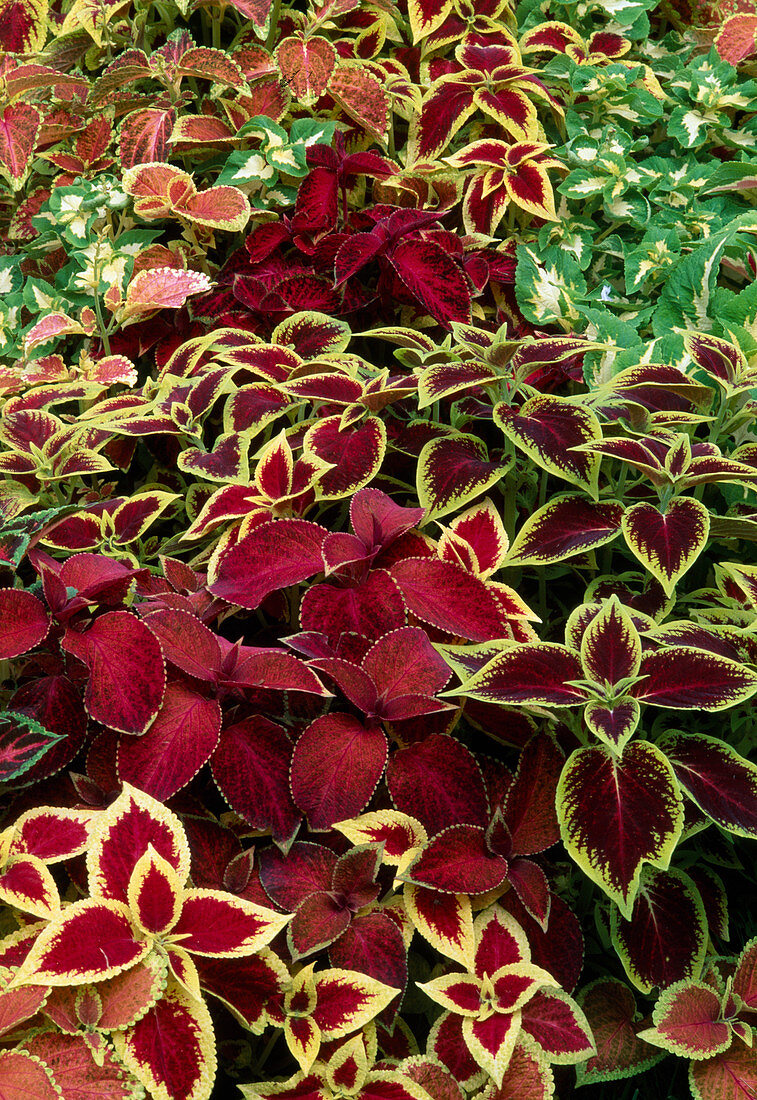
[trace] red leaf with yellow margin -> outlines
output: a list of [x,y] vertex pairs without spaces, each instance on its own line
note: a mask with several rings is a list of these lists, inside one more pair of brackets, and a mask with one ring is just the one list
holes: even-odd
[[48,24],[48,0],[3,0],[0,4],[0,48],[11,54],[34,54],[44,46]]
[[142,930],[149,935],[160,935],[166,933],[175,923],[181,910],[183,888],[174,868],[157,854],[153,847],[149,846],[146,852],[140,857],[131,875],[128,887],[128,899],[131,912]]
[[98,898],[86,898],[71,905],[55,920],[50,922],[40,933],[17,975],[17,980],[55,986],[77,985],[107,979],[142,961],[150,949],[149,941],[140,938],[132,924],[128,907],[122,903]]
[[744,59],[757,52],[757,15],[744,10],[729,16],[722,25],[715,38],[714,45],[721,58],[735,67]]
[[[0,115],[0,174],[7,179],[13,190],[18,190],[23,183],[30,167],[41,123],[42,116],[39,110],[27,103],[19,102],[5,106]],[[6,9],[5,15],[9,14]]]
[[388,93],[377,77],[366,69],[362,62],[341,62],[334,71],[329,81],[327,90],[329,95],[340,105],[347,115],[365,129],[380,144],[384,142],[388,126],[390,102]]
[[361,1028],[381,1012],[401,990],[386,985],[360,972],[335,968],[315,973],[313,977],[316,985],[317,1001],[313,1016],[325,1040],[343,1037]]
[[472,968],[475,945],[471,904],[468,894],[451,895],[407,883],[404,889],[404,899],[408,914],[418,932],[441,953],[468,968]]
[[106,809],[98,815],[87,854],[90,895],[127,902],[128,896],[128,885],[137,862],[150,846],[175,869],[182,885],[190,874],[190,852],[184,831],[177,817],[154,798],[124,783],[123,793]]
[[335,68],[337,57],[336,51],[326,37],[313,36],[306,39],[290,36],[280,41],[275,54],[280,73],[296,100],[307,106],[311,106],[325,91]]
[[93,813],[88,810],[69,809],[53,807],[37,807],[24,812],[14,823],[10,854],[26,853],[35,856],[44,862],[49,863],[71,858],[84,852],[88,844]]
[[208,1100],[216,1074],[216,1050],[211,1017],[203,1000],[194,998],[178,983],[172,981],[161,999],[131,1028],[124,1032],[115,1032],[113,1038],[117,1054],[155,1100]]
[[41,860],[32,855],[20,855],[10,858],[0,873],[0,898],[7,904],[29,913],[45,918],[50,918],[58,914],[60,907],[58,889],[50,872]]
[[10,1100],[27,1100],[30,1096],[37,1100],[60,1100],[60,1091],[53,1082],[52,1074],[41,1060],[23,1051],[10,1049],[0,1051],[0,1092]]
[[206,889],[189,889],[184,892],[181,914],[172,931],[172,935],[180,936],[179,943],[184,950],[201,955],[219,958],[240,957],[253,954],[266,945],[288,924],[291,915],[279,913],[225,892]]

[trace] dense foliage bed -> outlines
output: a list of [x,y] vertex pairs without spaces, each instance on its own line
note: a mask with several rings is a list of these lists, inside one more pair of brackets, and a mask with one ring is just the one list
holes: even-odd
[[0,1094],[10,1100],[198,1100],[240,1092],[252,1100],[545,1100],[554,1097],[745,1100],[757,1094],[756,742],[752,700],[757,692],[757,19],[753,4],[592,0],[295,0],[0,0],[0,784]]

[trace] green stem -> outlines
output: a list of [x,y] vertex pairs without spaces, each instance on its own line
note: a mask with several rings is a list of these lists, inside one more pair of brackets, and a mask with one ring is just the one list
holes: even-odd
[[260,1056],[255,1065],[254,1070],[255,1075],[259,1074],[267,1061],[269,1056],[282,1033],[279,1029],[274,1029],[273,1033],[269,1038]]
[[220,49],[221,45],[222,37],[221,33],[222,25],[225,13],[225,4],[221,3],[216,11],[213,12],[211,23],[212,45],[213,49]]
[[280,12],[281,0],[273,0],[269,18],[269,27],[265,45],[267,50],[272,50],[277,39],[278,25]]
[[109,338],[109,331],[104,319],[98,288],[99,284],[99,262],[95,258],[94,269],[94,275],[95,287],[93,296],[94,300],[94,309],[97,320],[99,332],[105,353],[108,357],[111,353],[111,348]]

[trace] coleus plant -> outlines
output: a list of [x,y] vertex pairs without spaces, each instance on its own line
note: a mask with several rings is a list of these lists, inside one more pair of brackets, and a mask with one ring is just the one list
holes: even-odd
[[[65,0],[61,8],[0,4],[3,92],[0,158],[6,250],[0,261],[0,471],[0,774],[8,807],[1,844],[0,1092],[57,1095],[205,1097],[242,1083],[243,1094],[426,1100],[560,1095],[612,1080],[620,1098],[667,1085],[665,1051],[688,1059],[694,1097],[753,1088],[751,850],[757,828],[753,727],[757,438],[754,432],[754,94],[749,13],[674,3],[374,3],[137,5]],[[216,906],[216,952],[192,912]],[[115,893],[106,868],[121,859]]]

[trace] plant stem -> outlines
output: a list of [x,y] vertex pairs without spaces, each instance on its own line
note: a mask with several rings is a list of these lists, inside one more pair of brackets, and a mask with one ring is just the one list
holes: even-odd
[[280,11],[281,0],[273,0],[269,16],[269,27],[266,39],[265,46],[268,51],[272,50],[277,37],[278,26]]

